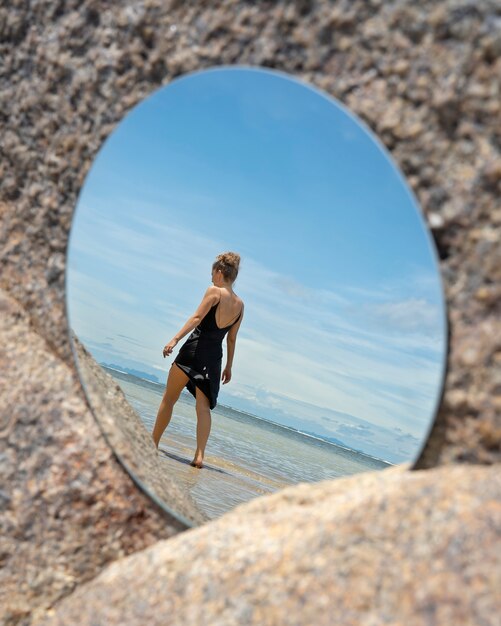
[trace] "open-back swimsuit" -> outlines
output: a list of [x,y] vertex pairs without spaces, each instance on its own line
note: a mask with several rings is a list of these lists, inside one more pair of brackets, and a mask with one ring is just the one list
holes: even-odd
[[242,313],[242,308],[234,321],[223,328],[218,327],[216,321],[216,313],[220,301],[210,309],[182,346],[174,362],[189,378],[186,387],[195,398],[197,386],[209,399],[210,410],[216,406],[220,384],[222,356],[222,342],[226,334],[233,325],[237,323]]

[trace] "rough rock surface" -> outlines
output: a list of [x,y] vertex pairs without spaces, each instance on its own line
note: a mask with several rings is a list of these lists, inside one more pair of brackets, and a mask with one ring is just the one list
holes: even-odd
[[303,484],[240,506],[218,520],[151,547],[109,566],[103,573],[62,602],[41,623],[45,626],[118,626],[208,624],[228,625],[265,624],[375,626],[381,624],[402,624],[420,626],[455,624],[494,626],[499,623],[501,576],[501,474],[499,465],[486,468],[447,467],[425,472],[384,471],[312,485]]
[[124,471],[105,441],[93,416],[83,398],[74,371],[49,349],[45,341],[30,326],[28,317],[15,301],[0,290],[0,369],[1,373],[0,422],[0,624],[26,623],[32,610],[41,605],[46,606],[72,591],[79,582],[93,578],[107,563],[149,545],[161,537],[166,538],[184,529],[185,525],[156,507],[148,497],[140,491]]
[[81,343],[76,336],[73,336],[73,343],[78,359],[78,370],[85,384],[85,391],[93,411],[99,416],[99,424],[108,442],[122,462],[153,498],[163,506],[167,504],[176,516],[182,516],[186,526],[201,524],[207,520],[206,516],[200,512],[188,493],[182,492],[179,487],[166,473],[165,464],[161,463],[150,433],[146,429],[139,417],[126,399],[123,392],[112,376],[103,370]]
[[[221,64],[263,65],[289,72],[329,92],[359,115],[380,137],[406,175],[423,208],[438,246],[451,322],[451,357],[443,405],[418,467],[457,462],[486,464],[501,460],[499,412],[501,408],[501,263],[499,198],[501,190],[501,9],[498,0],[388,1],[383,0],[201,3],[153,0],[107,2],[95,0],[49,2],[13,0],[0,6],[0,286],[20,304],[22,312],[7,298],[2,299],[2,483],[1,611],[5,624],[27,623],[32,608],[47,606],[98,571],[107,562],[175,532],[172,520],[163,517],[137,490],[112,456],[86,407],[72,364],[64,307],[65,254],[73,209],[83,180],[102,142],[126,113],[143,98],[181,73]],[[450,541],[449,562],[462,566],[463,550],[485,550],[483,570],[472,564],[470,586],[456,602],[469,615],[493,604],[481,585],[493,575],[492,527],[483,527],[487,513],[478,512],[478,542],[458,528]],[[441,583],[439,558],[425,570],[434,587],[421,575],[426,594],[410,584],[408,623],[412,623],[412,603],[432,620],[443,610],[455,611],[454,577]],[[240,543],[232,543],[242,565],[253,558],[254,545],[271,546],[281,534],[270,535],[265,520],[274,516],[273,510],[252,517],[253,532]],[[330,542],[313,505],[304,520],[297,508],[287,508],[291,529]],[[276,578],[275,593],[254,583],[255,599],[276,603],[287,594],[287,580]],[[356,602],[372,578],[350,578],[359,588],[340,585],[347,597],[338,603]],[[392,557],[392,585],[412,577],[411,564]],[[323,590],[328,568],[322,560],[306,580]],[[413,545],[416,556],[436,538],[431,523]],[[175,539],[177,547],[216,528],[213,524]],[[385,537],[374,536],[368,554],[389,553]],[[461,472],[465,483],[490,471],[465,467]],[[231,606],[230,581],[219,580],[224,597]],[[381,576],[379,601],[392,590]],[[406,515],[423,504],[408,497]],[[184,610],[198,611],[195,592]],[[266,559],[254,561],[256,570],[269,567]],[[297,604],[291,620],[308,609]],[[337,565],[349,571],[351,556]],[[181,574],[175,592],[183,597]],[[212,544],[208,542],[204,553],[209,560]],[[474,528],[477,518],[471,515],[468,528]],[[439,500],[432,520],[442,511]],[[423,473],[408,480],[427,480]],[[464,495],[474,508],[474,495]],[[359,518],[366,503],[360,498]],[[435,608],[444,597],[444,609]],[[313,487],[299,488],[301,495]]]
[[155,0],[110,3],[94,0],[51,3],[13,1],[1,10],[0,78],[2,137],[0,168],[0,193],[3,228],[0,234],[1,284],[29,310],[35,325],[66,361],[72,359],[65,332],[64,293],[65,253],[72,212],[83,180],[102,142],[129,109],[161,85],[180,74],[215,65],[239,63],[272,67],[295,74],[342,100],[378,134],[405,173],[422,206],[438,244],[452,327],[451,361],[444,406],[430,444],[420,460],[421,467],[456,460],[483,462],[501,460],[499,425],[494,417],[501,404],[501,347],[500,313],[501,265],[499,196],[501,188],[501,10],[498,0],[426,2],[369,0],[326,2],[319,1],[186,3]]

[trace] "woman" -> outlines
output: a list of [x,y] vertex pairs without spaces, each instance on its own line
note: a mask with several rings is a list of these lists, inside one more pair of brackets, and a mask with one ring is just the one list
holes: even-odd
[[[163,349],[164,358],[171,354],[178,342],[189,332],[193,331],[181,348],[170,369],[166,387],[158,412],[152,436],[157,448],[162,434],[170,421],[174,405],[178,399],[182,390],[185,386],[196,398],[197,429],[197,448],[191,466],[202,468],[205,448],[211,428],[211,417],[210,410],[216,406],[221,378],[224,385],[230,381],[237,334],[243,318],[243,301],[233,292],[233,284],[237,276],[241,256],[233,252],[226,252],[218,256],[212,267],[212,286],[208,288],[198,308],[181,329]],[[222,352],[222,341],[227,333],[227,357],[225,367],[221,376]]]

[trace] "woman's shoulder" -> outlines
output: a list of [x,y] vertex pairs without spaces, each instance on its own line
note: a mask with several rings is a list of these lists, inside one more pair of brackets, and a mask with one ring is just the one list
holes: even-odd
[[213,285],[210,285],[207,289],[204,295],[204,298],[209,298],[214,301],[214,305],[215,304],[220,301],[221,293],[221,289]]
[[234,302],[240,304],[238,305],[243,305],[243,301],[233,290],[232,297],[232,298]]
[[233,295],[235,295],[237,304],[241,307],[241,311],[243,311],[244,307],[244,303],[242,299],[236,294]]

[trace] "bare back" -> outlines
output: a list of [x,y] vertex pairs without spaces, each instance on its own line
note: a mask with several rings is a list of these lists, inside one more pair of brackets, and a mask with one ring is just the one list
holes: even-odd
[[229,293],[225,288],[218,288],[220,292],[220,300],[216,310],[215,319],[218,327],[223,328],[231,324],[237,319],[242,310],[243,302],[235,293]]

